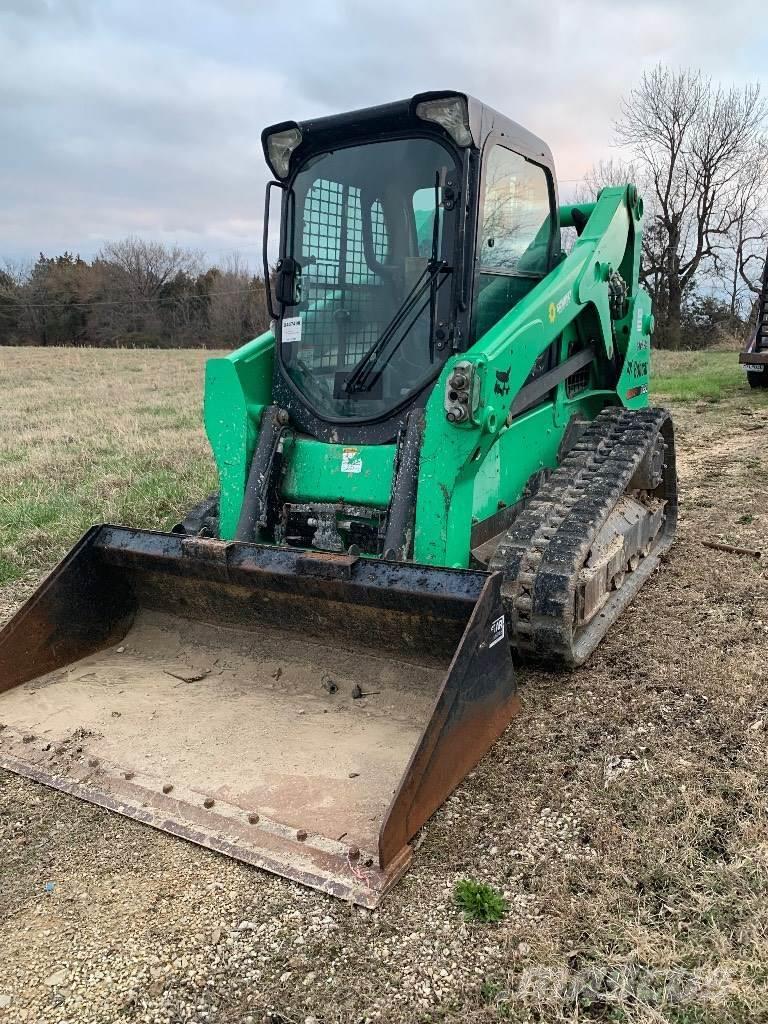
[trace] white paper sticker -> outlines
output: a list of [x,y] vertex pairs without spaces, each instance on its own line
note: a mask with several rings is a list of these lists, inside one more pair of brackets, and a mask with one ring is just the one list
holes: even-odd
[[503,615],[495,619],[491,624],[490,631],[491,639],[488,647],[492,647],[505,638],[505,619]]
[[300,317],[286,318],[282,319],[282,343],[286,344],[300,341],[302,336],[302,319]]
[[362,458],[357,448],[347,447],[342,449],[341,471],[345,473],[361,473],[362,469]]

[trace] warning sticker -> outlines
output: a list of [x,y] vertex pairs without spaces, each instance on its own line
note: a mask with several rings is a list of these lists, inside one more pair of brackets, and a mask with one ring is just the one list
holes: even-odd
[[281,335],[282,343],[286,344],[300,341],[302,336],[302,319],[300,317],[286,318],[282,319]]
[[489,643],[489,647],[492,647],[505,638],[505,619],[503,615],[493,621],[490,628],[491,638]]
[[341,471],[347,473],[360,473],[362,470],[362,457],[358,448],[348,447],[344,447],[342,451]]

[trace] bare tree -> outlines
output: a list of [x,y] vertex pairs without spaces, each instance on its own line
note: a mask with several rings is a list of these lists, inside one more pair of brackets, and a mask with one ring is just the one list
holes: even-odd
[[672,349],[680,346],[683,296],[693,287],[697,276],[714,269],[723,242],[731,236],[738,221],[739,203],[749,156],[763,137],[768,110],[757,85],[724,89],[693,70],[673,71],[661,65],[644,74],[639,86],[624,100],[616,129],[617,141],[627,149],[649,196],[651,213],[645,257],[645,275],[658,283],[655,298],[661,336]]
[[102,248],[98,258],[121,271],[134,296],[149,299],[156,297],[164,286],[180,273],[194,275],[200,272],[202,264],[201,253],[179,247],[132,237],[116,242],[108,243]]
[[744,167],[736,212],[737,216],[733,234],[733,293],[736,293],[736,281],[740,279],[752,308],[760,292],[768,242],[768,138],[762,138],[755,147],[752,159]]
[[238,253],[229,256],[221,268],[216,268],[211,272],[214,276],[210,288],[210,344],[226,347],[238,344],[267,330],[269,319],[266,308],[263,279],[253,276]]
[[94,290],[91,320],[94,333],[106,344],[146,344],[159,335],[169,335],[168,342],[178,344],[180,334],[188,335],[189,310],[178,308],[189,299],[189,282],[201,272],[202,260],[199,252],[129,236],[121,241],[104,244],[94,263],[93,286]]
[[636,163],[617,157],[606,160],[601,160],[586,173],[582,181],[576,188],[576,202],[590,202],[595,200],[602,189],[608,187],[621,187],[631,182],[638,184],[642,174]]
[[11,283],[14,287],[19,288],[23,287],[29,280],[34,267],[34,262],[29,260],[25,261],[21,260],[3,259],[0,271],[3,275],[5,280]]
[[[742,170],[734,210],[735,218],[733,227],[721,260],[725,270],[730,299],[730,308],[733,315],[746,313],[747,319],[761,289],[762,272],[768,245],[768,139],[762,138],[754,145]],[[745,302],[749,308],[743,310]]]

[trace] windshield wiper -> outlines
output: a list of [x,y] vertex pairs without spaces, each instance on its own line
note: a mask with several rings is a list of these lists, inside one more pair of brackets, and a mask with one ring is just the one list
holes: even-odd
[[[435,263],[430,261],[410,292],[380,336],[362,357],[351,372],[345,384],[345,390],[349,393],[368,390],[373,386],[376,378],[371,377],[374,369],[386,347],[429,288],[431,296],[438,289],[433,287],[438,275],[442,272],[447,276],[451,269],[442,260]],[[421,315],[426,305],[425,300],[419,307],[410,322],[402,331],[397,343],[389,354],[390,359]]]
[[[440,201],[439,196],[439,174],[435,176],[435,207],[434,211],[431,255],[427,265],[381,334],[356,364],[346,381],[343,389],[349,394],[370,390],[423,312],[426,302],[422,302],[408,325],[403,329],[397,342],[390,351],[385,362],[374,376],[374,370],[388,344],[429,289],[430,324],[429,329],[429,348],[430,362],[434,362],[434,327],[437,292],[452,269],[445,261],[438,259]],[[438,285],[437,278],[442,273],[443,277]]]

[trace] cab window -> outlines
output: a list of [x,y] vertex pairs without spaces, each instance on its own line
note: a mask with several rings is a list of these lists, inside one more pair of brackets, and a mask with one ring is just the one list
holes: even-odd
[[487,157],[484,194],[481,213],[478,246],[478,273],[473,316],[473,340],[477,340],[532,289],[549,270],[553,227],[552,202],[547,172],[543,168],[509,149],[495,145]]

